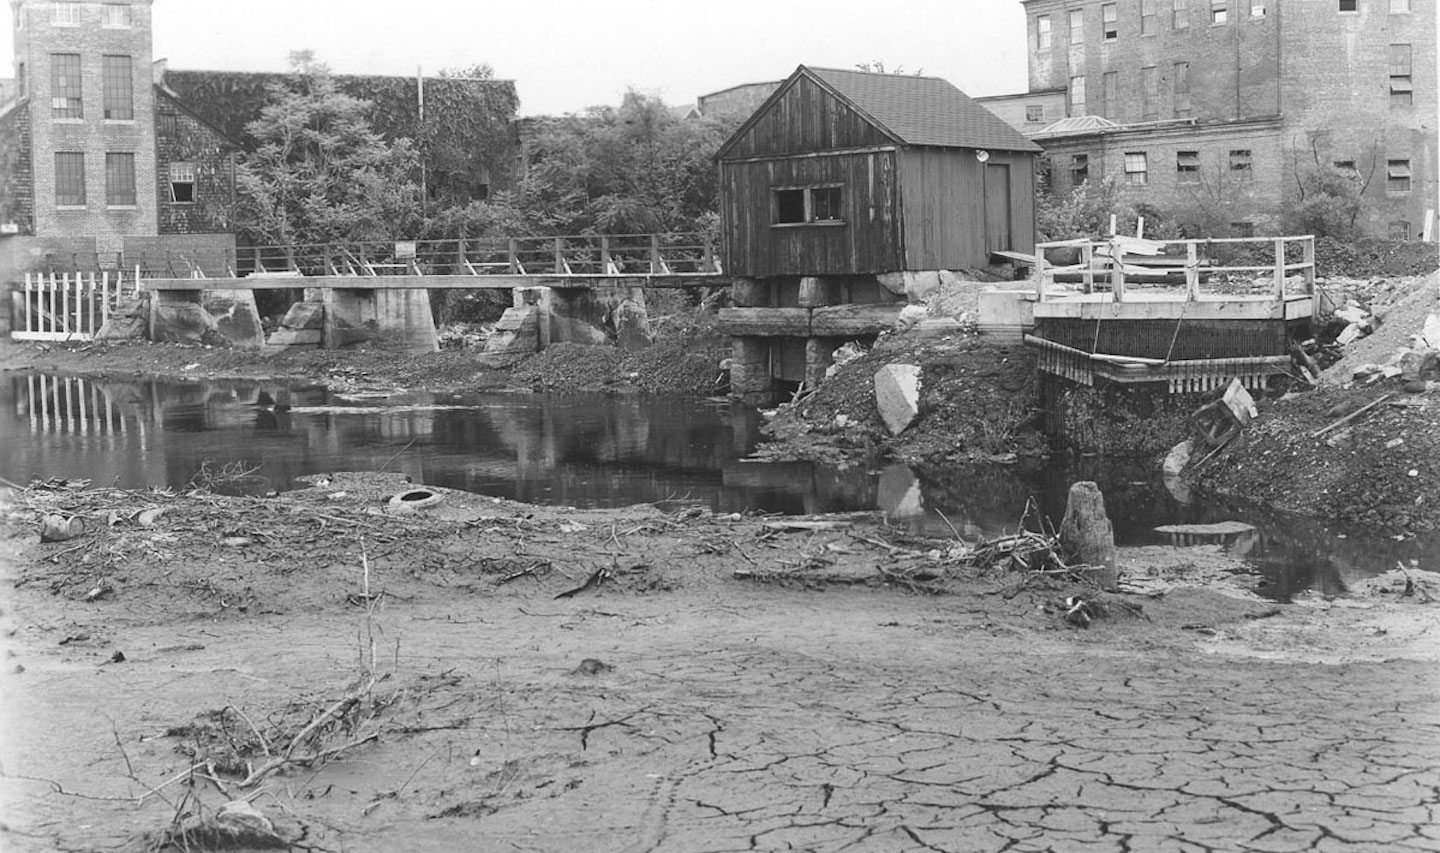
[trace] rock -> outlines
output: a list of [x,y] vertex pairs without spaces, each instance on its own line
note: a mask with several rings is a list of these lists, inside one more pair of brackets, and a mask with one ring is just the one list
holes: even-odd
[[1168,476],[1175,476],[1181,473],[1190,460],[1193,449],[1193,442],[1188,440],[1178,444],[1170,450],[1163,463],[1162,468],[1163,473]]
[[156,343],[202,343],[218,334],[216,322],[201,304],[188,302],[152,302],[150,322],[151,338]]
[[1420,336],[1427,347],[1434,349],[1440,349],[1440,313],[1428,315],[1424,323]]
[[887,428],[892,435],[899,435],[912,424],[918,414],[920,366],[907,364],[889,364],[879,369],[874,376],[876,406]]
[[1428,347],[1421,349],[1413,349],[1406,352],[1401,358],[1399,365],[1399,374],[1407,381],[1417,380],[1440,379],[1440,351]]
[[1427,392],[1430,383],[1426,381],[1417,379],[1405,382],[1401,389],[1405,392],[1412,394],[1422,394]]
[[632,299],[624,299],[614,310],[613,321],[617,337],[617,342],[623,351],[633,352],[645,349],[654,342],[648,323],[648,316],[644,305]]
[[1112,591],[1119,587],[1113,527],[1105,510],[1103,495],[1094,481],[1079,481],[1070,486],[1065,514],[1060,529],[1060,541],[1067,551],[1084,564],[1102,569],[1095,578],[1103,590]]
[[1343,346],[1351,343],[1363,336],[1364,332],[1361,324],[1355,323],[1351,323],[1345,327],[1342,331],[1336,338],[1336,343]]
[[311,302],[297,302],[291,305],[280,325],[283,328],[295,330],[310,330],[319,331],[323,329],[325,316],[325,306],[323,302],[315,301]]

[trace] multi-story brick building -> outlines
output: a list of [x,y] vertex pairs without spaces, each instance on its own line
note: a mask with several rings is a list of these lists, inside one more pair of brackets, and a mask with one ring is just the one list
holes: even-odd
[[1437,205],[1436,0],[1022,0],[1027,16],[1030,100],[1063,90],[1066,119],[1028,133],[1048,151],[1053,189],[1064,192],[1080,180],[1111,177],[1128,185],[1139,198],[1161,207],[1199,205],[1223,216],[1240,231],[1281,217],[1314,170],[1337,170],[1353,180],[1364,201],[1357,225],[1370,234],[1416,238]]

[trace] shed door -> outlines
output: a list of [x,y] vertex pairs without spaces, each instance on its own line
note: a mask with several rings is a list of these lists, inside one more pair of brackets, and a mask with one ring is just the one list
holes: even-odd
[[1010,173],[1008,164],[986,164],[985,169],[984,205],[986,248],[987,254],[999,250],[1010,250],[1012,246],[1010,225],[1011,215]]

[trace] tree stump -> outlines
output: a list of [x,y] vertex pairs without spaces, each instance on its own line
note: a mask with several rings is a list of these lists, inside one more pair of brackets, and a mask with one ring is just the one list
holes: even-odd
[[1118,575],[1113,527],[1106,512],[1102,493],[1094,481],[1082,481],[1072,484],[1068,494],[1066,510],[1060,530],[1060,543],[1072,557],[1090,566],[1099,568],[1095,578],[1102,589],[1112,591],[1118,588]]

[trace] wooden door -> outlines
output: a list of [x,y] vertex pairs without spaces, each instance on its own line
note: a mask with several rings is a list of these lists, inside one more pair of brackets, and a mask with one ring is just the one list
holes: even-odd
[[991,251],[1012,250],[1010,173],[1008,164],[985,164],[984,207],[986,246],[987,256]]

